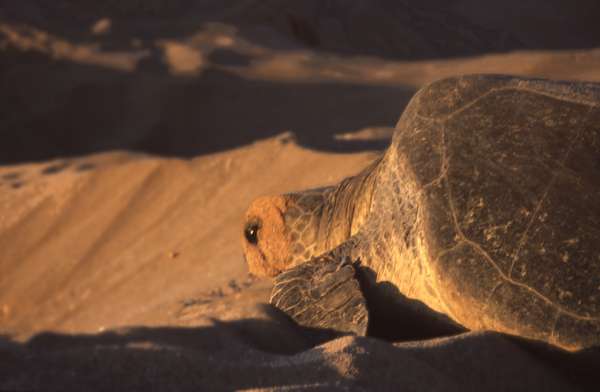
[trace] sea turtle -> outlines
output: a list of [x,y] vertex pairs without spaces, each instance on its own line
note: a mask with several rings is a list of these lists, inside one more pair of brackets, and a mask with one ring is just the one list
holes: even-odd
[[544,341],[572,350],[600,344],[600,84],[529,79],[497,75],[469,75],[437,81],[417,91],[398,122],[390,146],[381,157],[357,175],[330,187],[256,199],[246,213],[243,240],[245,257],[252,274],[276,276],[271,302],[305,325],[365,333],[368,317],[365,303],[383,306],[401,297],[414,300],[435,314],[442,314],[470,330],[492,330]]

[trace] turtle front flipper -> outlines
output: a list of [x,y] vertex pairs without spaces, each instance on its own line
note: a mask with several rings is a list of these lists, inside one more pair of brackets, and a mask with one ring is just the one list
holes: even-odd
[[329,329],[346,333],[351,333],[361,336],[366,335],[368,322],[368,313],[365,299],[356,276],[356,270],[350,259],[346,257],[341,260],[326,256],[321,256],[279,274],[275,279],[270,301],[273,305],[286,313],[301,326]]

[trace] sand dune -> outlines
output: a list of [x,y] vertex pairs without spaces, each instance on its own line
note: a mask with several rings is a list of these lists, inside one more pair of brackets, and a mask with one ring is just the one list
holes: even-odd
[[254,197],[334,183],[362,169],[384,148],[398,118],[413,93],[423,84],[447,76],[466,73],[506,73],[559,79],[600,80],[599,10],[596,2],[538,1],[483,3],[465,0],[409,2],[391,1],[234,1],[224,5],[219,1],[33,1],[0,1],[0,333],[0,389],[254,389],[390,389],[400,387],[410,390],[561,390],[587,387],[599,368],[596,350],[571,354],[492,333],[469,333],[427,341],[390,343],[372,338],[339,337],[299,329],[267,305],[270,282],[248,278],[239,243],[243,212]]
[[[338,180],[358,170],[371,159],[372,153],[358,154],[350,158],[313,152],[300,148],[284,136],[226,153],[210,155],[187,161],[121,153],[104,154],[40,164],[10,166],[1,170],[2,186],[0,209],[1,222],[2,274],[0,282],[3,303],[6,309],[2,325],[5,330],[24,333],[34,330],[56,329],[71,331],[90,331],[117,325],[135,325],[143,317],[148,317],[157,305],[180,301],[199,293],[215,290],[231,282],[245,279],[246,271],[239,245],[241,218],[251,199],[265,192],[280,192],[294,187],[301,188]],[[307,164],[316,167],[331,166],[327,173],[304,170]]]

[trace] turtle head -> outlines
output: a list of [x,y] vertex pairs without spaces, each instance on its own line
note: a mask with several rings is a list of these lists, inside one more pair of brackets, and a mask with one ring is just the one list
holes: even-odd
[[276,196],[263,196],[253,201],[247,211],[245,216],[242,237],[243,248],[246,261],[252,274],[260,276],[274,276],[336,247],[358,232],[369,215],[376,176],[372,174],[379,165],[380,159],[378,159],[357,175],[343,180],[336,185]]
[[317,241],[323,205],[326,199],[323,189],[275,196],[262,196],[252,202],[245,215],[242,237],[243,252],[251,274],[259,276],[274,276],[283,271],[310,259],[319,248]]

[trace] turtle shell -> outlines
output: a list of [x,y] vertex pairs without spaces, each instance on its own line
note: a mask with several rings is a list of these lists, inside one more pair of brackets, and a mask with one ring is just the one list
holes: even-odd
[[493,329],[551,342],[567,348],[577,348],[600,344],[600,88],[597,84],[526,79],[488,75],[459,77],[436,82],[418,92],[400,118],[391,148],[410,173],[404,173],[418,190],[415,196],[431,273],[439,297],[452,317],[471,329]]

